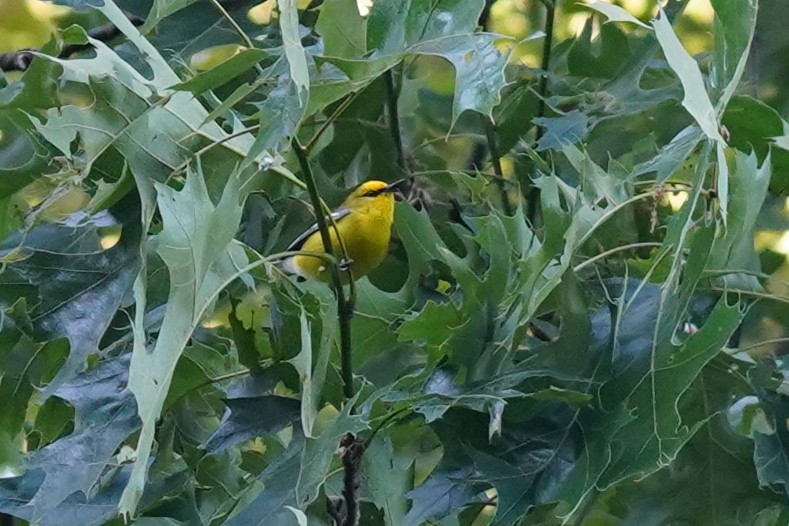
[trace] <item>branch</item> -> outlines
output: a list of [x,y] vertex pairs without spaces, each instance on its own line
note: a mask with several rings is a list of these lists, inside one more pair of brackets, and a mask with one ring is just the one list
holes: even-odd
[[350,433],[346,433],[343,438],[340,444],[341,448],[341,457],[344,469],[343,486],[342,494],[346,505],[345,516],[342,526],[357,526],[359,519],[359,503],[357,493],[360,483],[360,465],[364,451],[364,447],[363,442]]
[[342,438],[338,449],[344,469],[342,496],[343,511],[335,508],[336,513],[333,517],[336,526],[358,526],[360,514],[359,506],[358,491],[360,484],[360,466],[365,447],[364,441],[360,440],[350,433],[346,433]]
[[510,216],[514,214],[509,198],[501,165],[496,133],[495,125],[493,121],[489,116],[482,115],[484,122],[489,152],[493,169],[496,176],[495,180],[499,188],[502,204],[505,214]]
[[[38,49],[24,49],[18,51],[0,54],[0,70],[5,72],[12,71],[26,71],[29,67]],[[87,33],[90,38],[104,42],[108,42],[120,36],[122,32],[113,24],[107,24],[96,27]],[[57,56],[59,58],[66,58],[80,51],[92,48],[92,44],[71,44],[64,46]],[[136,26],[140,26],[145,22],[140,18],[132,14],[127,13],[127,17]]]
[[395,89],[393,69],[389,69],[384,73],[384,77],[387,99],[387,114],[390,131],[395,144],[397,159],[397,164],[402,174],[408,175],[399,121],[399,115],[397,101],[397,93]]
[[[548,94],[548,77],[550,66],[551,52],[553,36],[555,12],[556,8],[555,0],[543,0],[546,7],[545,29],[544,27],[545,36],[543,45],[541,67],[541,75],[538,90],[538,101],[537,118],[543,118],[546,110],[546,104],[545,100]],[[532,225],[536,217],[539,198],[539,187],[532,186],[527,198],[527,216]],[[544,128],[538,125],[536,133],[535,146],[543,136]]]
[[[352,352],[350,322],[353,311],[352,303],[345,298],[345,292],[343,288],[340,271],[335,258],[335,263],[329,266],[332,285],[337,300],[340,336],[341,374],[343,381],[343,391],[345,398],[350,400],[354,395],[352,363]],[[305,151],[295,135],[291,140],[293,150],[299,162],[312,205],[316,212],[315,216],[325,253],[331,257],[335,257],[327,222],[323,212],[322,202],[318,193],[314,177]]]

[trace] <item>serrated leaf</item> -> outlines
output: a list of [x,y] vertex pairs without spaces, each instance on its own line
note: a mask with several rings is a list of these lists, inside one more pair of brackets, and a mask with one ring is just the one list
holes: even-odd
[[218,428],[210,438],[203,446],[210,454],[227,449],[243,441],[277,432],[294,421],[298,418],[300,404],[298,400],[278,396],[268,395],[254,398],[231,398],[225,401],[227,410]]
[[365,490],[369,491],[376,506],[384,512],[386,526],[396,526],[404,524],[407,507],[403,497],[411,487],[410,470],[414,459],[395,451],[390,436],[379,434],[369,445],[363,457],[362,477]]
[[16,234],[6,239],[0,247],[1,254],[13,250],[21,250],[27,257],[9,264],[0,276],[3,291],[0,295],[0,304],[9,306],[22,296],[27,297],[30,320],[29,337],[41,341],[52,338],[67,337],[71,346],[68,359],[44,394],[48,397],[62,382],[71,378],[84,367],[88,356],[97,352],[99,341],[128,291],[139,264],[137,256],[139,233],[130,221],[124,226],[121,242],[106,251],[100,245],[100,228],[119,224],[111,214],[104,212],[90,218],[81,213],[75,214],[63,223],[41,225],[24,234]]
[[321,35],[324,43],[324,55],[346,58],[355,58],[363,56],[367,50],[366,44],[367,32],[367,19],[360,15],[355,0],[328,0],[321,5],[320,14],[315,26],[316,31]]
[[715,110],[707,92],[705,83],[698,65],[683,47],[672,28],[665,13],[661,11],[660,16],[652,22],[656,35],[670,67],[674,70],[683,86],[684,94],[682,104],[698,124],[707,137],[712,140],[723,142],[723,138],[720,134]]
[[348,415],[350,404],[341,413],[337,414],[316,439],[305,440],[299,431],[295,431],[287,451],[283,454],[261,474],[261,480],[265,485],[265,489],[256,496],[227,521],[228,526],[260,526],[274,524],[289,524],[283,517],[293,522],[293,516],[284,506],[290,506],[300,509],[304,509],[317,498],[318,491],[328,476],[327,470],[341,438],[346,433],[357,433],[366,427],[360,416]]
[[467,110],[473,110],[492,117],[493,108],[500,102],[500,92],[504,85],[504,68],[507,62],[507,57],[498,51],[493,44],[497,36],[484,34],[449,37],[420,43],[410,48],[409,53],[438,56],[450,62],[455,69],[455,85],[452,112],[452,125],[454,126],[461,114]]
[[128,376],[128,356],[103,362],[93,369],[63,384],[54,394],[74,406],[76,412],[74,433],[28,455],[24,476],[0,480],[0,510],[45,525],[59,524],[58,520],[72,520],[76,523],[97,526],[116,516],[118,502],[128,474],[122,472],[106,474],[106,470],[116,463],[114,456],[120,444],[139,427],[134,397],[125,387]]
[[137,448],[137,459],[121,505],[123,513],[133,513],[142,491],[147,463],[151,449],[155,424],[162,410],[177,362],[195,327],[221,290],[242,273],[241,269],[248,263],[245,253],[232,240],[241,218],[244,195],[239,194],[246,181],[239,173],[232,175],[219,203],[215,205],[211,202],[201,172],[189,173],[183,189],[179,191],[161,185],[157,188],[159,208],[165,225],[158,239],[157,251],[166,264],[170,274],[170,289],[167,309],[158,338],[151,352],[143,345],[135,344],[130,373],[129,386],[137,399],[143,429]]
[[716,106],[719,113],[723,112],[734,94],[743,76],[748,59],[755,30],[758,11],[758,2],[751,0],[737,0],[733,1],[719,0],[713,0],[712,4],[715,11],[715,20],[713,25],[715,42],[713,49],[713,63],[712,80],[713,84],[720,92]]
[[299,32],[298,13],[295,0],[277,0],[280,14],[279,23],[282,34],[284,50],[289,66],[291,80],[296,85],[296,90],[301,106],[305,106],[309,95],[310,81],[306,57]]
[[664,12],[661,10],[659,17],[652,22],[657,37],[669,65],[678,76],[683,86],[684,94],[682,105],[694,119],[707,137],[715,143],[718,170],[716,179],[722,219],[725,225],[727,221],[727,215],[729,195],[728,180],[728,166],[725,159],[724,150],[726,143],[719,131],[718,115],[709,97],[699,66],[683,47],[673,30]]
[[444,471],[433,473],[427,481],[408,493],[406,497],[412,501],[412,506],[405,518],[403,524],[410,526],[418,526],[430,519],[439,519],[447,516],[456,510],[474,501],[480,491],[480,487],[469,481],[470,475],[474,472],[469,468],[462,467],[452,471]]

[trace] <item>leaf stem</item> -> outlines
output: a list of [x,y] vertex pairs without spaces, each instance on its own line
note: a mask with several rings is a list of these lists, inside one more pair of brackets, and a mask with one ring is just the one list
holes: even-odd
[[623,251],[642,248],[654,248],[661,247],[663,243],[655,242],[638,242],[620,246],[607,250],[589,258],[575,266],[573,270],[577,273],[584,268],[602,259],[604,259],[613,254]]
[[760,341],[756,343],[745,346],[738,349],[739,352],[749,352],[760,347],[776,344],[783,343],[789,343],[789,337],[782,337],[780,338],[776,338]]
[[[551,52],[553,37],[556,4],[555,0],[543,0],[546,7],[545,25],[544,29],[545,35],[543,44],[540,79],[538,87],[538,101],[537,118],[544,118],[546,110],[546,104],[545,100],[548,94],[548,75],[550,67]],[[531,185],[527,197],[527,216],[530,222],[533,224],[537,215],[537,210],[539,199],[539,187]],[[535,148],[542,137],[545,129],[539,125],[537,127],[535,141]]]
[[359,92],[354,92],[343,100],[329,117],[322,124],[315,134],[304,147],[305,152],[309,154],[319,138],[332,123],[336,121],[339,116],[343,113],[358,96]]
[[221,4],[218,0],[209,0],[226,20],[228,21],[236,33],[241,37],[245,44],[249,48],[255,48],[254,44],[251,39],[246,33],[238,24]]
[[236,131],[212,142],[195,152],[174,169],[172,171],[173,174],[177,174],[186,168],[187,165],[192,158],[198,158],[213,148],[233,139],[237,138],[260,129],[262,125],[258,124]]
[[504,181],[505,181],[501,164],[501,155],[498,147],[495,124],[490,116],[482,115],[483,119],[491,162],[494,172],[496,176],[495,181],[499,189],[503,209],[506,215],[512,216],[514,212],[509,199],[509,195]]
[[[226,20],[228,21],[233,29],[240,37],[248,48],[253,49],[256,47],[249,36],[232,17],[226,9],[222,5],[219,0],[209,0]],[[264,69],[259,63],[255,64],[254,68],[262,77],[264,74]]]
[[364,442],[364,449],[366,450],[370,445],[379,431],[386,425],[410,409],[411,408],[401,408],[387,415],[383,419],[373,430],[368,438]]
[[[340,335],[341,375],[343,382],[343,392],[346,399],[351,399],[354,395],[352,363],[352,347],[350,325],[350,321],[353,311],[352,302],[346,300],[339,267],[336,263],[330,266],[330,276],[337,301]],[[316,221],[325,252],[331,257],[335,257],[327,222],[323,212],[322,202],[318,193],[314,177],[305,151],[295,135],[291,140],[291,145],[300,165],[307,190],[314,209]]]

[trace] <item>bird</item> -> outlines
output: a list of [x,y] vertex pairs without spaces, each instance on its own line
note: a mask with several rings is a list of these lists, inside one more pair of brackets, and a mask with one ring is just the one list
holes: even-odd
[[[341,270],[350,270],[350,275],[356,280],[366,275],[382,263],[388,252],[394,215],[394,193],[405,180],[400,180],[390,183],[377,180],[371,180],[360,184],[330,216],[337,226],[336,231],[331,222],[328,224],[334,256],[340,260]],[[282,268],[287,272],[308,279],[315,279],[325,282],[331,282],[331,274],[328,262],[322,257],[299,254],[283,260]],[[298,251],[323,255],[325,251],[317,223],[298,236],[288,247],[286,251]],[[342,247],[337,240],[337,229],[348,253],[343,253]],[[342,272],[342,280],[347,284],[349,272]]]

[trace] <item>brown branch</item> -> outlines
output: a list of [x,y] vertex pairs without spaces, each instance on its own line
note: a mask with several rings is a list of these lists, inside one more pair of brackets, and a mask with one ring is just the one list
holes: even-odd
[[[0,70],[5,72],[12,71],[26,71],[29,67],[38,49],[24,49],[13,52],[0,54]],[[115,25],[110,23],[96,27],[87,33],[90,38],[104,42],[108,42],[120,36],[121,32]],[[66,58],[81,51],[92,48],[92,44],[71,44],[64,46],[57,56],[60,58]],[[135,26],[139,26],[143,25],[144,21],[135,15],[127,13],[128,18]]]
[[[360,484],[360,466],[363,454],[366,446],[364,441],[357,438],[351,433],[346,433],[342,438],[338,449],[344,469],[342,496],[343,510],[335,509],[340,517],[335,518],[335,526],[358,526],[360,514],[358,492]],[[342,520],[337,523],[337,518]]]

